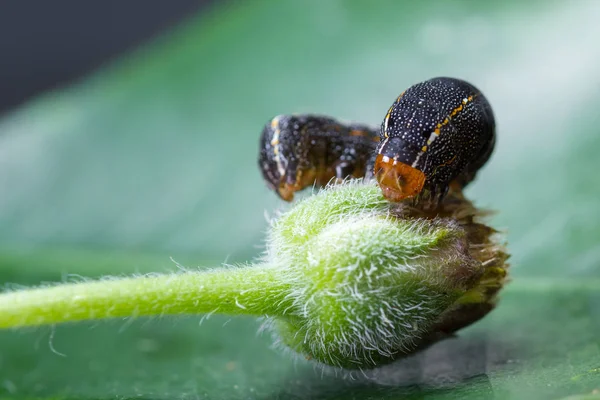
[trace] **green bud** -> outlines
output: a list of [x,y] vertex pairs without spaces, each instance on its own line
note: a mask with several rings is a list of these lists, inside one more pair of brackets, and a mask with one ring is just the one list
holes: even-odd
[[351,184],[323,192],[302,202],[274,222],[267,246],[267,263],[280,265],[283,277],[292,287],[293,308],[286,317],[275,320],[274,327],[284,344],[307,357],[325,364],[347,368],[370,368],[411,353],[481,317],[493,307],[494,295],[504,279],[506,256],[503,249],[490,241],[491,229],[472,221],[477,213],[468,201],[457,195],[450,196],[444,214],[434,217],[422,214],[405,204],[391,204],[384,200],[378,187]]
[[375,367],[415,352],[484,316],[494,307],[497,292],[505,281],[507,256],[503,248],[493,241],[495,231],[478,222],[479,213],[460,193],[451,193],[444,202],[444,211],[434,215],[411,208],[407,203],[392,204],[385,201],[377,185],[350,183],[329,188],[295,205],[273,222],[268,236],[266,253],[259,265],[157,276],[86,282],[0,294],[0,327],[28,326],[89,319],[211,312],[268,316],[279,343],[306,357],[327,365],[350,369]]

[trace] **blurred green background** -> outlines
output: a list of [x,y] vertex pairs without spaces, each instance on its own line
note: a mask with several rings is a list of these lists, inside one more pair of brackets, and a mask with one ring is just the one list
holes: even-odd
[[8,288],[80,276],[91,277],[176,270],[169,256],[188,267],[208,267],[250,260],[260,255],[266,225],[265,210],[270,214],[284,205],[262,183],[256,163],[260,130],[268,119],[279,113],[310,112],[378,125],[395,97],[411,84],[439,75],[466,79],[479,87],[493,104],[498,125],[498,144],[494,155],[467,193],[480,206],[497,210],[492,225],[507,231],[513,278],[497,310],[475,326],[411,359],[349,379],[322,370],[271,347],[269,334],[256,335],[261,323],[251,319],[214,316],[200,324],[200,317],[106,322],[0,333],[0,395],[6,398],[199,398],[203,399],[554,398],[589,394],[600,388],[600,174],[600,45],[600,1],[427,1],[257,0],[221,4],[75,85],[40,97],[0,119],[0,281]]

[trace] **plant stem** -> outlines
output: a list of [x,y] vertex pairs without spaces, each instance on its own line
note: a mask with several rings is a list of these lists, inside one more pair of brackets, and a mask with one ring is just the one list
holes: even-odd
[[43,287],[0,294],[0,328],[42,325],[73,321],[121,317],[152,316],[211,313],[241,314],[257,316],[270,315],[282,315],[284,310],[292,304],[288,299],[289,285],[280,280],[280,270],[266,265],[253,266],[143,277],[75,283],[51,287]]

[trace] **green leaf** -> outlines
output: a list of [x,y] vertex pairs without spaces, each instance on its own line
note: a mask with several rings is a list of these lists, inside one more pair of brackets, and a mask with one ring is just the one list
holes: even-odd
[[259,255],[266,226],[262,211],[272,212],[281,205],[262,183],[256,164],[259,131],[269,118],[279,113],[314,112],[378,125],[395,96],[415,82],[441,75],[464,78],[481,88],[495,108],[499,137],[496,152],[467,193],[480,205],[497,210],[493,225],[507,230],[508,249],[513,255],[512,279],[496,310],[478,324],[408,360],[351,379],[323,373],[312,364],[270,347],[270,336],[256,334],[262,322],[243,317],[173,318],[59,326],[53,329],[19,330],[0,333],[0,396],[11,398],[298,398],[302,399],[453,398],[584,398],[600,387],[600,254],[598,250],[600,177],[599,92],[600,49],[597,45],[599,6],[595,1],[555,2],[407,2],[388,0],[370,2],[309,0],[305,1],[258,1],[220,6],[73,87],[43,96],[0,120],[0,281],[8,286],[63,280],[70,274],[94,277],[175,270],[169,256],[188,267],[249,260]]

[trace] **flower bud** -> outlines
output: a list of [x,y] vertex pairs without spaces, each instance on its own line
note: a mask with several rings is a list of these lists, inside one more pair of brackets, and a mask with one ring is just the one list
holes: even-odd
[[504,282],[507,255],[502,247],[493,241],[494,230],[478,222],[479,212],[459,193],[449,193],[442,210],[432,214],[412,208],[406,203],[388,203],[377,186],[351,183],[328,189],[301,202],[273,222],[267,246],[266,264],[279,266],[283,280],[293,288],[288,296],[292,301],[292,308],[272,322],[281,343],[306,357],[327,365],[352,369],[375,367],[412,353],[481,318],[494,307],[496,294]]

